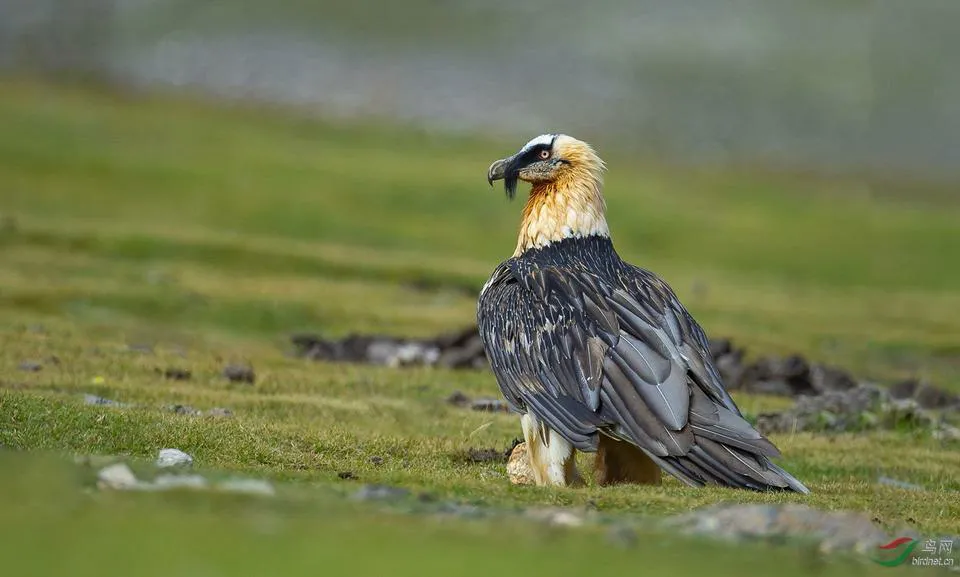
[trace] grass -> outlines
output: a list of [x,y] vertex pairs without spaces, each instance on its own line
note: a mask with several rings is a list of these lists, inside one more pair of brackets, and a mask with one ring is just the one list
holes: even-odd
[[[512,252],[519,209],[483,183],[486,165],[522,143],[433,134],[400,127],[337,125],[282,112],[155,96],[7,80],[0,84],[0,410],[0,446],[65,454],[122,454],[145,460],[167,445],[192,453],[201,468],[266,476],[313,495],[354,486],[337,475],[351,470],[361,481],[396,484],[457,500],[493,506],[593,504],[615,514],[669,514],[720,501],[796,501],[830,509],[860,509],[894,531],[908,525],[923,533],[960,532],[960,456],[955,447],[904,432],[832,437],[798,434],[774,437],[785,456],[782,464],[812,487],[811,497],[690,489],[672,481],[657,489],[629,487],[558,490],[510,486],[502,464],[467,463],[459,456],[470,447],[505,447],[520,432],[515,417],[461,411],[442,402],[453,390],[494,397],[497,387],[490,373],[406,370],[306,362],[288,357],[286,338],[305,329],[334,336],[356,331],[425,336],[467,325],[474,319],[475,293],[495,264]],[[755,354],[799,352],[881,381],[917,376],[960,391],[960,271],[954,265],[960,204],[895,193],[874,194],[862,181],[744,172],[692,171],[646,166],[597,144],[611,168],[607,189],[614,238],[625,257],[665,275],[711,335],[731,336]],[[52,497],[2,472],[7,486],[0,524],[22,538],[0,542],[27,556],[26,536],[42,534],[57,514],[31,515],[32,507],[59,499],[82,511],[48,536],[64,548],[62,559],[31,557],[38,575],[56,571],[48,564],[81,559],[87,549],[115,538],[148,551],[161,534],[189,549],[184,564],[247,568],[261,559],[273,559],[295,574],[320,563],[381,574],[386,558],[433,573],[454,564],[485,573],[508,561],[489,553],[515,546],[514,569],[548,558],[559,570],[582,571],[601,535],[538,537],[528,527],[436,526],[429,520],[384,518],[372,510],[346,515],[332,499],[328,517],[289,517],[246,503],[204,507],[137,496],[72,497],[69,489],[50,487]],[[723,550],[720,545],[679,541],[661,548],[611,552],[611,566],[658,563],[684,574],[720,565],[814,571],[783,549]],[[272,514],[280,519],[276,535],[265,537],[249,526],[231,524],[226,510],[235,505],[240,515]],[[254,386],[226,383],[219,371],[229,361],[251,362],[259,378]],[[236,416],[224,419],[174,415],[165,406],[230,407]],[[136,405],[126,410],[83,405],[84,392]],[[781,399],[737,396],[749,413],[784,405]],[[880,474],[924,485],[922,494],[875,484]],[[345,544],[365,535],[384,553],[368,559]],[[168,381],[156,371],[173,366],[192,370],[191,381]],[[17,369],[25,359],[45,364],[37,373]],[[153,344],[149,354],[129,349],[128,344]],[[709,553],[701,557],[684,554],[693,546]],[[833,564],[816,571],[853,571]],[[134,563],[145,576],[157,569]],[[23,470],[46,470],[24,460]]]
[[[809,550],[757,545],[730,547],[721,543],[643,533],[630,547],[614,546],[601,530],[531,530],[528,522],[452,521],[445,518],[378,513],[330,495],[311,495],[307,500],[293,491],[267,503],[253,499],[204,495],[132,495],[117,494],[79,495],[73,483],[74,470],[46,462],[29,464],[30,475],[7,478],[1,486],[4,517],[13,522],[0,525],[0,550],[9,569],[24,577],[56,575],[262,575],[266,572],[290,575],[342,574],[361,575],[477,575],[525,573],[580,576],[602,565],[605,571],[630,572],[641,564],[647,570],[666,575],[710,573],[724,577],[744,574],[821,575],[900,575],[903,569],[873,568],[843,557],[829,562]],[[25,459],[3,458],[3,465],[24,468]],[[48,553],[51,541],[58,544],[56,556]],[[69,515],[49,504],[54,502],[69,510]]]

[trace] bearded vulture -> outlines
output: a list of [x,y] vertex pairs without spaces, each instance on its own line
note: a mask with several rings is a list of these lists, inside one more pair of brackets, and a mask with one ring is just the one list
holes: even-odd
[[513,156],[494,162],[488,169],[488,183],[503,179],[507,195],[513,199],[519,179],[532,185],[523,213],[514,256],[498,265],[480,293],[477,320],[483,345],[501,390],[512,410],[519,413],[533,477],[538,485],[570,486],[584,483],[575,464],[575,449],[595,453],[595,479],[599,485],[622,483],[658,484],[663,470],[690,486],[717,485],[756,490],[809,491],[801,482],[771,461],[780,451],[747,422],[726,390],[710,356],[707,337],[664,280],[621,259],[611,242],[602,192],[604,163],[588,144],[561,133],[535,137]]

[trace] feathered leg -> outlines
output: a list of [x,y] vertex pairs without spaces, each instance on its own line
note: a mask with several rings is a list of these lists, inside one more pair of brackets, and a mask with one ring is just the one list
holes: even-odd
[[572,486],[578,486],[584,484],[576,467],[574,447],[561,436],[545,426],[531,413],[527,413],[520,418],[531,467],[537,485]]
[[597,448],[595,464],[595,480],[600,486],[627,483],[631,483],[659,485],[661,481],[661,468],[641,450],[629,443],[600,434]]

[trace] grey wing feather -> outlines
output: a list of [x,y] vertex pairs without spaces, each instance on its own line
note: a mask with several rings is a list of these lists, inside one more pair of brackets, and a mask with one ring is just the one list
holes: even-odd
[[726,390],[711,360],[706,336],[665,283],[650,272],[624,264],[613,280],[580,270],[547,266],[521,272],[510,260],[500,265],[481,295],[477,320],[484,345],[502,391],[515,411],[531,411],[581,450],[595,450],[598,432],[626,440],[642,449],[667,472],[691,485],[716,484],[753,489],[786,488],[807,493],[801,483],[768,460],[780,452],[747,423]]
[[[607,347],[603,342],[584,334],[576,319],[580,313],[562,299],[550,305],[539,302],[533,293],[521,284],[505,262],[499,267],[483,290],[478,310],[478,322],[481,338],[501,389],[513,409],[521,413],[531,409],[543,420],[580,450],[595,450],[597,441],[597,430],[606,425],[595,411],[599,407],[603,360]],[[543,283],[549,280],[538,275],[525,279],[529,283]]]

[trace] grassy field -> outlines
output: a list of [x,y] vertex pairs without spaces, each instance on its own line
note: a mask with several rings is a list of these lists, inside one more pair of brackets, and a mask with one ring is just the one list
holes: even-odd
[[[830,437],[803,434],[775,436],[786,466],[814,491],[804,498],[680,486],[555,489],[510,486],[502,464],[465,462],[460,455],[472,447],[505,448],[520,432],[516,418],[460,410],[443,402],[452,391],[497,395],[492,374],[313,363],[289,357],[288,335],[309,329],[333,337],[355,331],[425,336],[473,323],[476,292],[496,263],[512,253],[520,206],[485,186],[486,166],[521,145],[391,127],[325,124],[288,113],[185,100],[5,81],[0,91],[0,446],[63,453],[121,454],[144,460],[168,445],[190,452],[203,470],[233,471],[282,481],[302,496],[275,507],[226,499],[209,505],[139,496],[78,497],[63,486],[26,483],[22,471],[51,471],[30,459],[6,461],[0,523],[13,538],[0,543],[28,559],[27,538],[55,540],[65,553],[58,559],[35,558],[34,574],[51,574],[50,563],[71,562],[76,576],[127,557],[83,557],[115,538],[160,557],[156,536],[187,547],[185,576],[272,563],[291,574],[358,563],[365,573],[435,571],[450,568],[585,572],[601,536],[539,535],[524,526],[456,525],[348,511],[329,495],[356,485],[337,476],[349,470],[362,481],[400,485],[451,499],[492,506],[593,504],[605,513],[672,514],[717,501],[797,501],[831,509],[860,509],[894,531],[908,525],[922,532],[960,532],[960,454],[955,447],[904,433]],[[755,354],[800,352],[882,382],[917,376],[960,391],[960,269],[953,265],[959,242],[960,200],[950,197],[927,198],[900,184],[900,194],[880,194],[861,181],[645,166],[594,141],[610,168],[607,191],[614,239],[627,259],[663,274],[711,334],[732,337]],[[861,565],[810,568],[793,549],[736,549],[680,540],[611,552],[610,569],[662,563],[682,576],[721,563],[753,570],[867,572]],[[219,374],[227,362],[249,362],[258,373],[256,385],[230,384]],[[175,403],[234,410],[231,418],[187,417],[164,409]],[[279,525],[269,537],[230,519],[263,514]],[[749,413],[784,405],[783,400],[738,395],[737,401]],[[128,410],[83,405],[85,392],[136,405]],[[875,484],[881,474],[925,486],[922,494]],[[156,371],[172,366],[191,370],[190,381],[169,381]],[[380,558],[344,545],[361,536],[380,548]],[[18,369],[25,360],[44,364],[38,373]],[[142,566],[142,575],[160,574],[156,567]],[[495,556],[511,546],[515,556]]]

